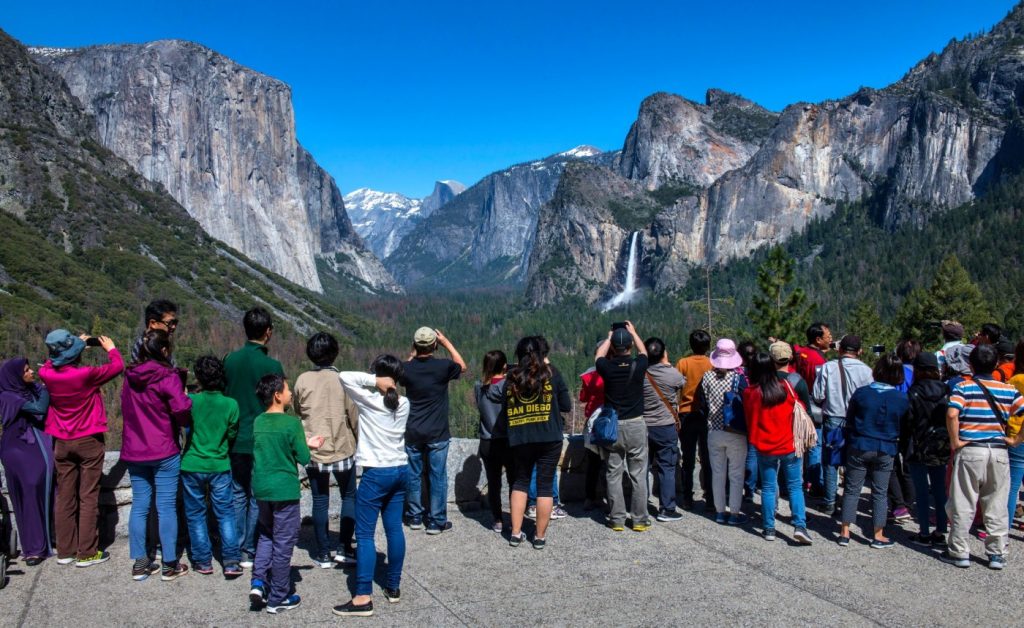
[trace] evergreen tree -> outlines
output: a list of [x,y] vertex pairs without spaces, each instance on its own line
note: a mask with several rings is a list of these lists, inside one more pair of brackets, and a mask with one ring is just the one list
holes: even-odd
[[747,313],[757,333],[763,338],[773,337],[790,340],[802,338],[802,333],[810,323],[810,316],[814,306],[806,303],[806,295],[801,288],[788,289],[794,278],[795,260],[789,257],[781,246],[776,246],[770,250],[764,263],[757,270],[757,283],[760,293],[753,297],[753,308]]
[[867,349],[872,345],[884,345],[887,351],[892,351],[895,347],[895,334],[890,326],[884,323],[879,315],[877,304],[870,301],[862,301],[853,312],[849,321],[847,332],[861,337],[865,350],[865,361],[872,365],[878,357]]
[[975,284],[955,254],[949,254],[941,261],[929,290],[916,289],[909,294],[896,315],[896,323],[903,338],[918,338],[925,347],[941,345],[941,330],[939,324],[941,320],[958,320],[969,334],[991,319],[991,310],[979,287]]

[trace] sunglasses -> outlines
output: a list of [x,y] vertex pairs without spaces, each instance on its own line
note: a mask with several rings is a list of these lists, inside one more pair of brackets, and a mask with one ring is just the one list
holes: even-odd
[[163,321],[159,321],[163,324],[170,328],[173,327],[177,327],[179,322],[179,320],[175,318],[169,320]]

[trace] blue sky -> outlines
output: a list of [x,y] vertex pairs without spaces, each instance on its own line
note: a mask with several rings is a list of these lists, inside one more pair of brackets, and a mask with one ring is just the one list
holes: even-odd
[[470,185],[489,172],[588,143],[603,149],[619,149],[644,96],[666,90],[700,101],[709,86],[738,92],[774,110],[795,102],[841,97],[864,85],[878,88],[899,79],[912,65],[932,51],[940,51],[950,39],[990,28],[1015,4],[1008,0],[951,0],[828,2],[654,2],[560,1],[468,2],[194,2],[190,0],[115,2],[52,1],[40,3],[11,0],[0,14],[0,28],[29,45],[76,46],[176,38],[196,41],[292,85],[299,139],[335,177],[344,193],[361,186],[425,197],[436,179],[456,179]]

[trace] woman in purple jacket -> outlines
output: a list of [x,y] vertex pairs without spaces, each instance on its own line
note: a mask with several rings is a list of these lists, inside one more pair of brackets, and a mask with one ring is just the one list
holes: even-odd
[[148,555],[146,544],[147,521],[155,492],[163,563],[162,580],[173,580],[188,572],[187,566],[179,560],[177,551],[178,521],[176,505],[180,465],[179,430],[191,422],[191,401],[185,391],[185,371],[174,368],[170,362],[171,348],[169,335],[163,330],[150,330],[143,338],[138,362],[129,366],[122,392],[123,434],[121,460],[127,462],[132,486],[132,504],[129,521],[130,554],[134,562],[132,574],[134,580],[144,580],[161,569]]

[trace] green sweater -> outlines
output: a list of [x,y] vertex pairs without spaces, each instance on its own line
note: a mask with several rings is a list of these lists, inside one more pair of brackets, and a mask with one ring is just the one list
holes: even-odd
[[263,376],[271,373],[284,374],[280,362],[269,357],[267,346],[249,341],[241,348],[230,354],[224,359],[226,382],[225,395],[234,399],[239,406],[239,417],[238,434],[231,448],[231,453],[253,454],[253,420],[266,409],[260,402],[256,395],[256,385]]
[[310,460],[310,454],[300,420],[296,417],[281,413],[264,413],[255,418],[253,432],[253,446],[254,460],[252,488],[255,499],[263,501],[283,501],[298,500],[300,496],[300,487],[296,465],[306,466]]
[[238,433],[239,411],[237,402],[218,391],[205,391],[200,393],[188,395],[192,401],[192,428],[181,461],[181,471],[186,472],[215,473],[230,471],[229,446]]

